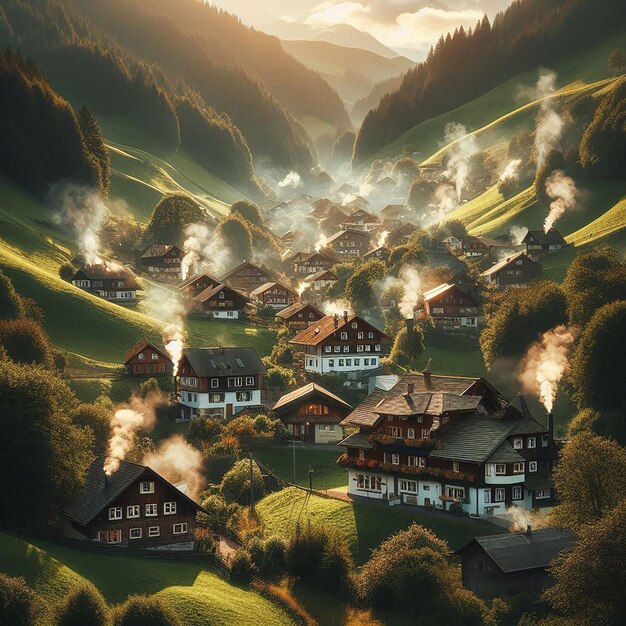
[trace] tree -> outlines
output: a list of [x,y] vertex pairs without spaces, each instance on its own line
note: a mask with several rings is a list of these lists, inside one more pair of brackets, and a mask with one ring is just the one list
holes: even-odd
[[626,548],[626,498],[603,517],[590,524],[578,528],[579,540],[574,546],[559,557],[550,570],[556,584],[545,592],[545,597],[555,610],[579,626],[594,626],[598,624],[621,624],[626,613]]
[[133,595],[128,598],[117,610],[115,614],[115,626],[182,626],[182,621],[170,605],[162,599],[155,596],[149,596]]
[[391,362],[404,368],[411,371],[415,371],[419,360],[424,350],[424,338],[422,330],[419,326],[414,327],[410,333],[405,325],[397,334],[389,357]]
[[33,626],[36,622],[39,602],[35,594],[28,586],[23,578],[13,578],[3,573],[0,573],[0,626]]
[[394,272],[400,270],[405,265],[419,265],[424,263],[427,261],[427,257],[423,247],[420,243],[412,238],[408,243],[394,247],[391,251],[388,262]]
[[257,226],[262,225],[262,217],[258,206],[251,202],[245,200],[241,200],[232,204],[230,211],[233,214],[238,215],[249,222]]
[[574,436],[563,450],[561,458],[554,473],[555,487],[560,503],[553,511],[552,515],[554,522],[575,528],[598,519],[614,508],[623,499],[626,492],[626,450],[615,442],[586,432]]
[[142,382],[139,387],[138,394],[140,397],[144,399],[153,394],[160,394],[161,391],[158,379],[154,377],[151,377]]
[[20,298],[13,286],[11,279],[0,270],[0,319],[17,319],[25,316],[24,308]]
[[408,203],[411,208],[418,210],[422,210],[426,208],[430,202],[436,187],[436,184],[431,181],[424,179],[416,179],[411,185],[409,192]]
[[71,416],[72,421],[75,425],[87,428],[92,433],[94,441],[94,453],[97,455],[106,453],[108,450],[108,445],[112,432],[112,428],[111,423],[112,415],[111,411],[101,405],[82,403],[74,411]]
[[54,361],[52,349],[47,336],[39,324],[31,320],[25,319],[17,319],[0,321],[0,343],[4,348],[9,358],[18,363],[40,365],[48,369],[54,369]]
[[59,609],[57,617],[56,626],[108,626],[110,623],[109,609],[101,593],[90,585],[84,585],[74,589],[66,596]]
[[622,48],[616,48],[609,54],[608,59],[608,68],[612,75],[618,76],[626,72],[626,49]]
[[231,214],[220,222],[216,230],[216,234],[220,235],[225,245],[229,248],[234,259],[239,261],[250,260],[252,257],[252,234],[248,226],[245,221],[235,214]]
[[293,363],[294,359],[295,350],[294,346],[287,341],[280,341],[274,345],[272,351],[270,358],[271,362],[278,365],[289,365]]
[[418,163],[413,159],[409,157],[404,157],[396,161],[391,172],[395,175],[400,175],[406,178],[407,182],[410,184],[421,175]]
[[86,148],[93,156],[97,161],[99,172],[99,188],[102,194],[107,194],[109,189],[111,176],[109,156],[108,150],[104,142],[104,139],[97,121],[85,104],[79,111],[77,115],[78,122]]
[[205,215],[199,204],[190,197],[183,194],[164,195],[154,208],[145,232],[146,241],[157,243],[174,243],[181,244],[184,239],[185,227],[193,223],[204,223]]
[[[240,504],[249,504],[250,490],[250,461],[246,459],[236,462],[232,469],[225,474],[220,487],[220,492],[226,502],[236,502]],[[261,471],[256,462],[252,462],[253,472],[252,481],[255,499],[259,499],[265,494],[265,485]]]
[[375,283],[382,280],[386,273],[386,266],[381,260],[373,259],[362,264],[356,268],[346,283],[345,296],[357,312],[376,306],[377,302],[376,295],[374,291],[374,287]]
[[202,416],[192,417],[187,430],[186,439],[193,445],[200,448],[202,444],[214,443],[220,438],[223,430],[223,425],[218,419]]
[[[70,502],[77,490],[82,486],[87,468],[93,459],[93,440],[86,430],[74,425],[70,417],[77,403],[73,393],[66,383],[47,370],[0,361],[0,426],[3,436],[0,440],[0,487],[4,495],[0,503],[0,518],[7,523],[34,526],[54,518],[61,508]],[[14,479],[15,475],[21,476],[19,482]]]

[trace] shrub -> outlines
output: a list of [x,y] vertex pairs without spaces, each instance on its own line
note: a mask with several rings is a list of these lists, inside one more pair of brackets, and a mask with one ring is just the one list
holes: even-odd
[[212,532],[208,529],[198,527],[194,529],[194,550],[199,553],[204,554],[211,554],[215,552],[216,546],[216,542]]
[[9,277],[0,270],[0,319],[16,319],[24,317],[25,313],[24,307],[22,301],[16,291]]
[[250,554],[245,549],[238,549],[233,555],[230,562],[230,568],[231,580],[237,582],[246,584],[250,582],[255,570]]
[[[250,475],[250,461],[246,459],[237,462],[225,475],[222,481],[220,490],[223,497],[226,502],[235,502],[241,504],[249,504],[250,488],[251,484]],[[259,499],[265,494],[265,484],[260,469],[257,464],[253,461],[252,483],[255,499]]]
[[52,350],[49,340],[42,328],[36,322],[26,319],[0,321],[0,342],[4,347],[10,359],[18,363],[40,365],[48,369],[54,369],[54,364]]
[[272,536],[265,541],[264,568],[270,570],[284,571],[286,566],[286,542],[282,537]]
[[155,377],[151,377],[146,380],[140,384],[139,388],[138,393],[140,397],[145,399],[151,394],[159,394],[161,391],[159,384],[159,382]]
[[135,595],[130,597],[116,610],[115,621],[115,626],[182,626],[182,622],[169,604],[155,596],[147,596]]
[[202,502],[202,506],[207,512],[207,520],[210,525],[216,527],[222,527],[226,525],[229,517],[229,513],[228,506],[224,499],[219,494],[214,494],[206,497]]
[[187,432],[186,438],[191,443],[199,447],[203,443],[214,443],[220,438],[223,428],[221,422],[215,418],[197,416],[191,419]]
[[110,617],[109,610],[102,595],[92,586],[84,585],[72,591],[65,599],[61,605],[57,618],[57,626],[107,626],[110,622]]
[[35,594],[27,585],[23,578],[13,578],[1,573],[0,574],[0,626],[33,626],[36,617],[38,608],[38,601]]

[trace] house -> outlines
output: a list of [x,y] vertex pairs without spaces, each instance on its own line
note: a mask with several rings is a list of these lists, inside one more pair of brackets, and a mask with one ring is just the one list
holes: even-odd
[[319,291],[323,290],[337,282],[338,276],[330,270],[321,270],[315,274],[305,277],[304,282],[314,291]]
[[553,439],[553,419],[549,414],[546,427],[532,417],[521,397],[518,405],[507,400],[483,378],[433,375],[427,370],[420,374],[410,374],[396,379],[395,383],[385,380],[341,422],[344,427],[359,428],[341,443],[347,450],[337,462],[348,469],[348,494],[446,510],[457,507],[474,516],[504,515],[512,504],[528,510],[547,510],[556,503],[552,475],[559,454]]
[[532,260],[524,251],[508,257],[507,257],[496,263],[490,268],[481,274],[487,284],[495,286],[502,289],[509,287],[525,287],[532,281],[541,277],[543,273],[542,267],[539,262]]
[[407,205],[399,204],[389,204],[382,208],[379,214],[385,220],[389,220],[396,221],[401,219],[405,217],[409,213],[409,209]]
[[204,510],[179,488],[147,466],[120,460],[118,469],[109,475],[104,472],[105,458],[100,455],[88,469],[85,485],[70,505],[63,510],[62,530],[66,537],[129,547],[193,551],[196,514]]
[[363,258],[368,260],[371,259],[377,259],[382,260],[386,262],[389,258],[391,254],[391,250],[387,247],[383,245],[384,246],[379,246],[363,255]]
[[380,226],[381,222],[380,218],[372,214],[361,208],[358,208],[349,215],[345,220],[342,227],[357,230],[362,230],[368,232],[374,230]]
[[261,406],[261,388],[262,376],[266,369],[254,348],[250,347],[217,347],[213,348],[185,348],[179,365],[179,403],[181,419],[188,419],[195,416],[209,416],[223,418],[228,418],[248,408]]
[[360,317],[343,312],[343,316],[336,315],[328,315],[299,333],[290,341],[298,351],[303,352],[305,356],[305,371],[316,373],[346,373],[355,377],[356,373],[371,371],[380,367],[380,359],[385,356],[384,341],[388,339],[387,335]]
[[304,302],[295,302],[290,306],[283,309],[276,314],[277,321],[282,323],[289,328],[294,329],[303,329],[323,318],[324,314],[312,305]]
[[463,248],[463,244],[462,240],[452,235],[447,237],[441,242],[452,252],[461,252]]
[[136,303],[138,286],[135,275],[130,269],[116,263],[106,262],[101,264],[86,265],[76,271],[71,280],[72,284],[92,294],[112,302],[131,303]]
[[294,303],[298,298],[298,294],[293,290],[279,283],[273,282],[268,282],[252,291],[250,295],[257,303],[277,309],[283,309]]
[[556,252],[565,247],[567,243],[559,231],[551,227],[547,233],[542,230],[529,230],[521,242],[526,245],[526,251],[529,256],[536,256]]
[[271,270],[262,266],[258,266],[246,261],[245,261],[221,278],[221,282],[226,284],[235,289],[239,290],[248,294],[258,287],[273,280],[273,276]]
[[489,249],[489,245],[480,238],[467,235],[462,241],[462,249],[463,255],[469,258],[475,258],[480,257],[488,253]]
[[124,355],[124,366],[126,375],[139,376],[172,376],[173,372],[173,363],[166,351],[157,347],[156,345],[144,338],[132,346]]
[[327,249],[317,252],[298,252],[291,256],[288,260],[293,269],[294,275],[298,275],[303,274],[308,275],[317,273],[324,270],[329,270],[337,263],[339,259],[331,250]]
[[366,232],[361,230],[348,229],[337,232],[328,238],[325,245],[338,255],[362,256],[369,248],[371,240],[371,236]]
[[431,318],[435,325],[445,330],[459,329],[476,330],[480,305],[477,297],[457,283],[444,283],[423,293],[425,314]]
[[179,285],[178,289],[182,293],[185,300],[193,300],[193,298],[210,287],[214,287],[222,283],[218,280],[206,272],[202,272],[194,275],[188,278]]
[[343,439],[344,429],[339,424],[352,410],[352,406],[317,383],[310,383],[302,387],[284,395],[277,401],[272,410],[281,420],[289,430],[291,437],[300,439],[304,442],[313,443],[337,443]]
[[224,319],[238,319],[242,318],[245,312],[246,305],[250,303],[250,299],[238,291],[224,284],[217,285],[208,287],[192,299],[192,312],[209,316],[213,318]]
[[334,205],[329,208],[324,217],[318,219],[318,222],[323,233],[327,235],[334,233],[341,228],[345,221],[349,210],[345,207],[339,207],[338,205]]
[[577,537],[571,529],[556,527],[534,530],[529,525],[526,531],[493,535],[482,537],[475,537],[458,550],[455,555],[460,556],[463,586],[482,598],[504,597],[524,593],[540,595],[555,582],[550,575],[548,569],[561,552],[570,548],[576,543]]
[[387,239],[386,245],[391,248],[408,243],[409,240],[414,233],[419,230],[417,226],[409,222],[407,222],[392,230]]
[[152,244],[143,252],[138,260],[138,264],[152,279],[163,282],[175,283],[181,280],[181,263],[185,253],[181,248],[175,245],[159,244]]

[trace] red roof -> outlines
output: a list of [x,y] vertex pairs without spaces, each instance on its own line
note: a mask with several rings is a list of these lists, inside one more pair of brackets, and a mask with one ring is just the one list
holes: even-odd
[[[290,343],[310,345],[317,345],[325,339],[332,335],[333,333],[341,331],[344,327],[348,326],[351,322],[356,320],[366,325],[380,333],[381,338],[387,338],[387,335],[362,318],[354,314],[348,316],[346,321],[342,315],[336,318],[332,315],[328,315],[297,334]],[[337,327],[335,327],[335,321],[337,318]]]

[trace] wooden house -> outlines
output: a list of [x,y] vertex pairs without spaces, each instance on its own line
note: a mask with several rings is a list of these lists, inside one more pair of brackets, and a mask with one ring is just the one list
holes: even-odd
[[507,257],[496,263],[490,268],[481,274],[486,283],[502,289],[509,287],[525,287],[532,281],[541,277],[544,272],[540,263],[531,259],[524,251],[508,257]]
[[389,204],[382,208],[379,214],[384,220],[397,221],[402,219],[406,217],[409,212],[409,208],[403,204]]
[[391,254],[391,250],[387,247],[383,245],[384,246],[379,246],[363,255],[364,259],[370,260],[371,259],[378,259],[386,262],[389,258]]
[[173,283],[181,281],[181,263],[185,253],[181,248],[175,245],[159,244],[151,245],[143,252],[138,260],[138,266],[153,279],[162,282]]
[[461,560],[463,586],[480,597],[487,599],[517,595],[523,593],[538,596],[555,583],[548,570],[552,563],[563,551],[573,547],[577,540],[576,536],[570,528],[553,527],[535,530],[528,526],[526,531],[485,536],[473,538],[455,553]]
[[173,372],[173,363],[170,357],[165,350],[158,347],[156,345],[144,338],[132,346],[124,355],[124,366],[126,375],[135,376],[172,376]]
[[86,265],[76,271],[71,280],[72,284],[92,294],[112,302],[129,303],[136,303],[138,286],[134,273],[129,269],[116,263],[106,262],[101,264]]
[[279,283],[273,282],[267,282],[251,292],[251,298],[259,304],[271,307],[278,310],[286,308],[295,302],[298,298],[298,294],[293,290]]
[[178,289],[183,295],[184,299],[188,301],[193,300],[193,298],[204,291],[208,288],[217,286],[222,283],[216,278],[215,278],[206,272],[202,272],[194,275],[188,278],[179,285]]
[[460,239],[452,235],[448,236],[442,242],[450,252],[456,253],[458,252],[462,252],[463,248],[463,241]]
[[310,383],[284,395],[277,401],[272,410],[287,427],[292,438],[296,438],[308,443],[337,443],[343,439],[344,428],[340,426],[341,422],[353,408],[346,402],[317,383]]
[[518,406],[505,398],[483,378],[433,375],[427,370],[420,374],[408,374],[389,384],[377,385],[369,396],[344,419],[341,425],[359,429],[340,443],[348,450],[337,462],[348,469],[348,493],[420,506],[449,510],[453,505],[474,516],[505,515],[508,508],[514,505],[527,510],[548,510],[556,503],[552,475],[559,454],[554,442],[552,417],[548,416],[547,427],[533,419],[521,397]]
[[311,304],[304,302],[296,302],[291,305],[283,309],[276,314],[277,320],[289,328],[298,330],[303,329],[323,318],[324,314]]
[[248,294],[258,287],[273,280],[272,271],[265,267],[255,265],[247,261],[245,261],[221,278],[221,282],[226,284],[233,288]]
[[478,322],[479,308],[480,304],[477,298],[457,283],[450,284],[445,283],[423,293],[425,312],[437,326],[445,330],[462,329],[476,331]]
[[329,270],[339,261],[339,257],[331,250],[325,249],[318,252],[298,252],[291,256],[288,260],[292,267],[294,276],[315,274],[321,271]]
[[522,241],[525,245],[527,254],[531,256],[537,256],[557,252],[567,245],[567,243],[559,231],[552,227],[547,233],[542,230],[533,230],[528,232]]
[[386,244],[389,248],[391,248],[408,243],[409,240],[414,233],[419,230],[417,226],[409,222],[408,222],[398,226],[398,227],[391,231],[387,239]]
[[306,277],[304,281],[312,291],[318,292],[322,291],[336,283],[339,277],[331,270],[323,270],[312,275]]
[[192,311],[201,314],[220,319],[239,319],[243,317],[246,306],[251,302],[249,298],[237,290],[230,287],[224,284],[217,285],[208,287],[192,299]]
[[84,488],[77,494],[74,500],[63,512],[62,530],[66,536],[91,541],[128,547],[193,550],[196,514],[204,510],[178,487],[172,484],[148,466],[121,460],[118,469],[109,475],[103,470],[105,458],[101,456],[94,461],[88,471]]
[[209,416],[223,418],[228,418],[246,409],[261,406],[261,392],[262,376],[266,369],[254,348],[250,347],[217,347],[213,348],[188,348],[184,350],[179,366],[180,419],[188,419],[195,416]]
[[357,230],[362,230],[368,232],[372,231],[379,227],[381,223],[381,219],[378,217],[361,208],[358,208],[349,215],[345,220],[342,225],[343,228]]
[[344,312],[343,316],[335,315],[328,315],[299,333],[290,341],[298,351],[303,352],[305,356],[305,371],[313,373],[344,373],[355,378],[357,374],[378,369],[380,365],[380,359],[386,355],[385,341],[389,339],[387,335],[362,318]]
[[370,246],[371,238],[370,234],[361,230],[348,229],[341,230],[328,238],[326,242],[326,248],[330,248],[336,255],[361,256],[366,253]]

